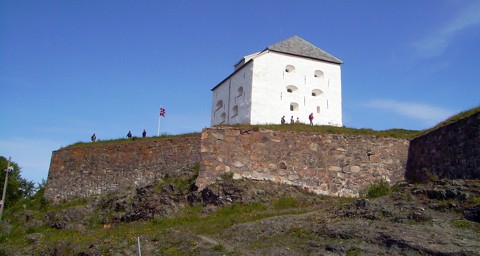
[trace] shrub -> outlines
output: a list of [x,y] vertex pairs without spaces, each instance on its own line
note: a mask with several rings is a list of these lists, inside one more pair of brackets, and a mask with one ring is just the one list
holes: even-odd
[[371,184],[367,189],[365,193],[365,196],[368,198],[375,198],[387,195],[391,193],[391,189],[389,184],[386,180],[382,180],[377,183]]
[[232,172],[226,172],[221,175],[222,180],[233,180],[234,173]]
[[478,204],[480,204],[480,197],[476,196],[474,196],[470,198],[470,202],[475,205]]

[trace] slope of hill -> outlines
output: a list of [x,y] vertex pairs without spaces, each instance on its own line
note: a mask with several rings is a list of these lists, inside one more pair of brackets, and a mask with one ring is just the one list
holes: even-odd
[[198,170],[190,169],[174,177],[165,177],[150,185],[120,194],[111,194],[87,198],[79,198],[52,205],[41,199],[26,201],[5,212],[6,221],[0,225],[0,255],[137,255],[139,242],[142,255],[386,255],[480,255],[480,181],[440,180],[427,184],[409,184],[402,182],[392,187],[372,186],[368,191],[379,190],[387,195],[376,198],[350,198],[328,197],[311,194],[298,188],[266,182],[239,180],[226,176],[217,183],[201,191],[195,191],[194,182]]

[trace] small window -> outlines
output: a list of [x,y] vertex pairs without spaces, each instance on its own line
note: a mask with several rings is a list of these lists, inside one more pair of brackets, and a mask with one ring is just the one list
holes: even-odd
[[319,78],[323,78],[324,76],[324,75],[323,71],[319,70],[315,70],[314,75],[314,77]]
[[232,112],[232,116],[234,116],[238,115],[238,106],[237,105],[233,107]]
[[288,93],[292,93],[298,90],[298,89],[297,87],[292,85],[288,85],[286,88]]
[[285,68],[285,72],[290,73],[294,71],[295,69],[296,68],[292,65],[287,65]]
[[317,113],[320,113],[320,106],[317,106]]
[[224,123],[226,119],[226,113],[225,112],[221,114],[221,123]]
[[290,111],[298,111],[299,109],[299,107],[298,103],[293,102],[291,103],[290,104]]
[[218,109],[222,107],[223,107],[223,101],[221,100],[219,100],[216,105],[217,109]]
[[315,97],[320,96],[323,92],[322,91],[318,89],[314,89],[313,91],[312,89],[312,96]]
[[243,95],[244,91],[243,87],[239,87],[237,93],[238,91],[237,97],[239,97]]

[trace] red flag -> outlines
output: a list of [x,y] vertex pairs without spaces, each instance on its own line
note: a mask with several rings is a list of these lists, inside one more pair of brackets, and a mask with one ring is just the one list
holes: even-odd
[[160,108],[160,116],[165,117],[166,111],[164,108]]

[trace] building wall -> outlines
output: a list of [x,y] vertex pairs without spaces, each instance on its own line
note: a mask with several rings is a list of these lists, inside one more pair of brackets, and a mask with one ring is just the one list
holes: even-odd
[[[267,51],[259,55],[253,60],[238,70],[228,79],[222,82],[212,93],[211,125],[226,124],[279,124],[282,115],[289,121],[291,116],[298,117],[301,123],[309,123],[308,115],[314,113],[314,125],[325,125],[342,126],[341,73],[340,65],[301,57]],[[296,106],[292,112],[290,108],[292,103]],[[242,93],[237,92],[241,86],[243,88]],[[317,96],[311,96],[313,91]],[[289,88],[293,92],[287,92]],[[293,66],[293,70],[288,69]]]
[[410,145],[406,177],[411,180],[417,181],[427,181],[435,177],[439,178],[458,179],[480,179],[480,112],[469,117],[442,127],[412,140]]
[[[288,122],[293,115],[295,120],[298,116],[301,123],[309,123],[308,117],[310,113],[314,113],[314,125],[325,125],[342,126],[341,78],[340,65],[336,64],[278,53],[272,52],[267,52],[254,60],[252,99],[251,124],[279,124],[282,116],[286,117]],[[292,112],[290,108],[291,103],[295,103],[297,107]],[[315,71],[321,71],[321,76],[315,77]],[[318,96],[311,96],[314,89]],[[287,91],[287,88],[293,89],[291,93]],[[288,73],[286,70],[293,67]]]
[[196,184],[201,189],[216,181],[220,177],[226,173],[232,173],[234,179],[244,178],[262,180],[266,180],[303,187],[319,194],[345,196],[358,196],[360,191],[379,180],[384,179],[392,183],[404,179],[405,168],[407,160],[409,141],[404,139],[387,138],[371,136],[305,133],[291,132],[244,130],[233,128],[209,128],[202,131],[201,158],[201,169]]
[[152,183],[154,180],[167,174],[172,174],[186,167],[196,164],[200,161],[200,135],[195,136],[154,139],[141,139],[110,143],[92,143],[81,146],[64,148],[53,152],[45,192],[45,197],[51,199],[68,198],[78,196],[86,196],[121,190],[131,187],[136,187]]
[[[212,93],[211,125],[227,124],[250,123],[251,97],[252,91],[251,93],[252,74],[253,64],[251,61],[239,70],[228,79],[222,82]],[[223,102],[220,105],[219,102]]]

